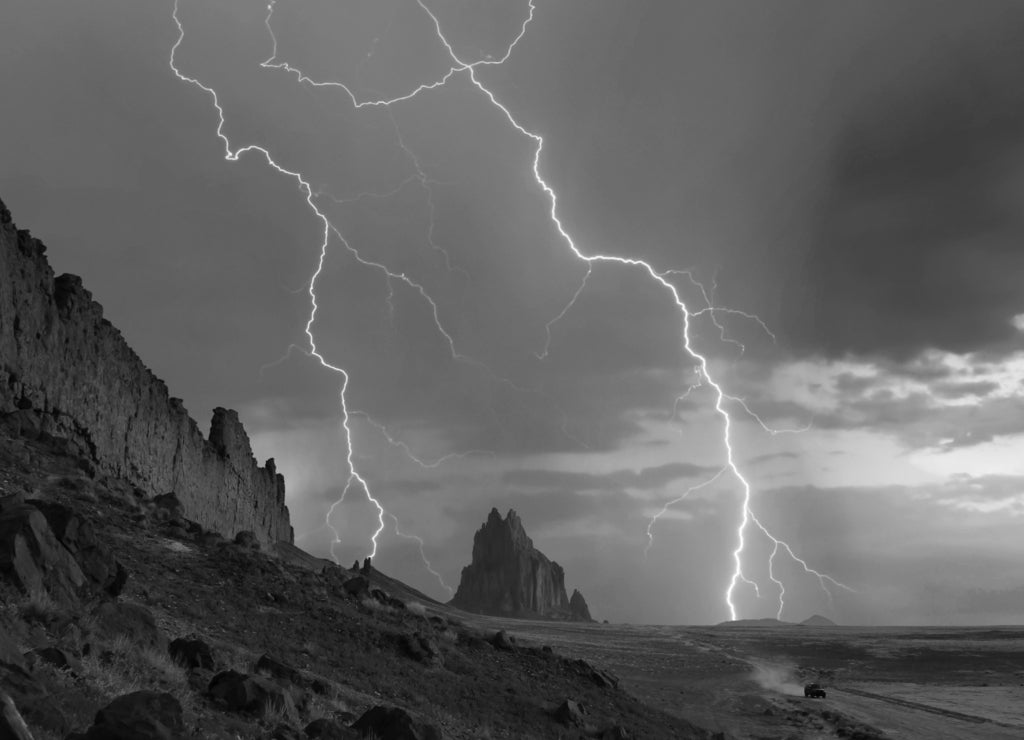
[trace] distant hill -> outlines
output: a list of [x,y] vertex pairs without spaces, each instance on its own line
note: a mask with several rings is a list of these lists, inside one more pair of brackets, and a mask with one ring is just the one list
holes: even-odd
[[717,624],[716,627],[791,627],[796,625],[790,622],[785,622],[775,618],[760,618],[758,619],[751,619],[729,620]]
[[800,623],[802,626],[821,627],[833,627],[838,626],[835,622],[827,618],[817,614],[816,614]]

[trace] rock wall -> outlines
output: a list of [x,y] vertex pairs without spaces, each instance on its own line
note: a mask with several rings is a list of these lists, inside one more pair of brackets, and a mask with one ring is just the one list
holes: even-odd
[[574,619],[564,585],[564,571],[559,564],[550,560],[535,548],[515,511],[510,510],[504,520],[496,509],[492,509],[486,523],[475,533],[471,564],[463,569],[459,587],[450,604],[465,610],[489,615],[534,618]]
[[45,256],[45,245],[13,225],[10,214],[0,201],[0,417],[11,426],[37,428],[39,432],[66,439],[103,472],[124,478],[153,495],[174,491],[182,502],[185,516],[229,537],[242,530],[252,530],[262,542],[293,541],[282,476],[277,473],[272,459],[261,468],[252,455],[249,439],[234,410],[214,409],[209,439],[204,437],[179,400],[170,397],[166,385],[143,365],[76,275],[55,276]]

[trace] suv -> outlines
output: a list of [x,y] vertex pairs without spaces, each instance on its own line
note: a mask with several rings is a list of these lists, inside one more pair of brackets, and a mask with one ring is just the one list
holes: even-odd
[[805,685],[804,690],[804,696],[810,698],[826,698],[826,692],[819,684],[815,683]]

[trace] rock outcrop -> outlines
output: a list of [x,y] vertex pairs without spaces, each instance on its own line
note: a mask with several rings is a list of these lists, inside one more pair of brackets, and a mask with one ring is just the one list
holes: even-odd
[[582,594],[575,588],[569,600],[570,616],[573,621],[593,622],[587,603]]
[[550,560],[535,548],[515,510],[510,510],[504,520],[496,509],[492,509],[486,522],[475,534],[471,564],[463,569],[458,590],[450,603],[459,608],[482,614],[528,618],[575,619],[564,585],[564,571],[559,564]]
[[45,246],[26,231],[16,229],[7,210],[0,201],[0,421],[19,434],[64,439],[75,454],[89,460],[97,470],[126,480],[152,495],[175,492],[187,517],[209,529],[230,536],[241,530],[253,531],[262,542],[293,541],[282,478],[271,459],[261,468],[252,455],[249,439],[234,410],[215,409],[208,440],[177,399],[170,397],[166,385],[143,364],[75,275],[55,276],[45,256]]

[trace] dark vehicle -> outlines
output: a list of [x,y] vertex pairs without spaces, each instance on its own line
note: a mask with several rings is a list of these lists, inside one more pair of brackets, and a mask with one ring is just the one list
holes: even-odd
[[817,683],[806,684],[804,688],[804,693],[805,697],[814,698],[826,698],[826,691]]

